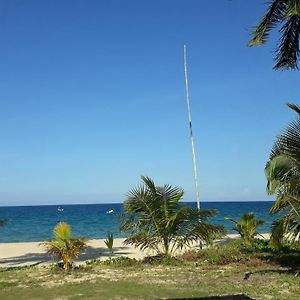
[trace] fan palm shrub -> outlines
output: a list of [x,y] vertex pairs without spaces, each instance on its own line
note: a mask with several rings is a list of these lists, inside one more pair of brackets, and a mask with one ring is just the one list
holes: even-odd
[[284,240],[298,240],[300,233],[300,106],[293,104],[288,104],[289,107],[297,113],[297,119],[289,124],[285,131],[280,135],[278,137],[271,152],[269,161],[267,163],[265,170],[266,177],[268,181],[267,186],[267,192],[271,195],[276,195],[276,200],[270,211],[271,214],[281,214],[280,218],[273,223],[271,240],[274,244],[279,246]]
[[173,254],[176,249],[181,249],[185,246],[188,246],[197,241],[205,242],[209,243],[214,236],[224,234],[224,227],[205,223],[208,219],[216,215],[216,210],[198,210],[179,203],[183,196],[184,192],[181,188],[168,185],[162,187],[156,186],[153,180],[148,177],[142,177],[142,184],[130,190],[129,194],[124,203],[124,213],[120,218],[121,225],[120,227],[121,231],[126,232],[129,236],[125,241],[126,244],[130,244],[143,250],[148,248],[167,255]]
[[108,249],[110,258],[111,258],[112,254],[113,256],[114,250],[113,248],[114,240],[113,234],[108,234],[106,240],[104,242]]
[[78,257],[83,249],[87,247],[85,238],[76,238],[72,236],[71,227],[67,224],[63,222],[59,222],[55,227],[53,231],[54,236],[55,240],[42,243],[48,249],[48,253],[54,254],[63,261],[63,267],[66,272],[69,271],[73,263],[74,259]]
[[255,214],[250,212],[242,215],[238,221],[233,219],[229,217],[225,217],[225,219],[231,221],[236,226],[232,229],[239,233],[243,241],[246,245],[250,245],[253,241],[255,236],[259,234],[257,231],[257,228],[265,223],[265,221],[257,219]]
[[265,14],[262,19],[256,27],[252,34],[252,38],[248,44],[250,46],[262,45],[268,40],[270,32],[276,27],[280,25],[280,40],[276,49],[275,64],[274,69],[298,69],[299,47],[300,23],[300,0],[272,0]]

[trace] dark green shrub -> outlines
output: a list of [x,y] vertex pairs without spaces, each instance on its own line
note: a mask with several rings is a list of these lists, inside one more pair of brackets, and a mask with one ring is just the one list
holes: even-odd
[[275,247],[270,240],[262,239],[254,239],[251,245],[250,246],[246,246],[244,247],[241,245],[244,251],[252,252],[257,253],[263,252],[268,253],[289,253],[297,251],[299,251],[299,243],[295,242],[290,242],[286,241],[279,247]]

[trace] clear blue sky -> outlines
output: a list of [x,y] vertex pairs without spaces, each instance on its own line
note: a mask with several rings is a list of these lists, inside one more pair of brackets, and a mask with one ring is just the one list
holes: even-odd
[[272,71],[275,40],[266,46],[250,49],[246,47],[251,28],[260,18],[266,7],[262,1],[221,0],[217,1],[181,0],[126,1],[70,0],[33,1],[12,0],[0,2],[0,205],[83,203],[122,202],[129,188],[139,183],[141,175],[149,175],[159,184],[170,183],[185,188],[185,200],[194,200],[194,189],[191,150],[188,132],[183,69],[183,44],[187,43],[191,102],[199,170],[201,199],[206,201],[251,200],[263,200],[270,199],[265,193],[264,167],[276,135],[295,115],[283,104],[288,101],[299,103],[299,72]]

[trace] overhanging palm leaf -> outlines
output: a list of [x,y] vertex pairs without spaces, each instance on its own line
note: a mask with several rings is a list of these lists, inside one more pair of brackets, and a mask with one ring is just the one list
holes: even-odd
[[270,31],[278,25],[280,24],[281,28],[279,31],[281,35],[280,42],[276,50],[276,54],[275,59],[276,63],[274,67],[276,69],[296,69],[298,68],[297,64],[299,55],[299,45],[300,23],[300,4],[299,0],[273,0],[269,6],[266,13],[260,22],[256,27],[252,34],[252,39],[249,41],[248,46],[262,45],[268,40]]
[[279,23],[280,23],[283,17],[284,17],[285,11],[287,7],[287,1],[279,0],[275,0],[270,4],[266,13],[259,24],[256,28],[254,32],[252,34],[252,38],[248,44],[250,46],[260,45],[265,43],[267,40],[269,36],[270,31]]
[[125,241],[125,243],[134,245],[142,249],[149,248],[158,251],[162,249],[165,254],[172,254],[174,250],[182,247],[200,239],[206,242],[210,240],[213,234],[222,234],[225,229],[221,226],[212,225],[206,223],[207,219],[215,215],[217,211],[209,210],[199,210],[190,208],[187,206],[181,206],[179,203],[184,193],[181,188],[168,185],[161,187],[156,186],[152,179],[146,177],[142,177],[143,184],[130,190],[129,194],[124,204],[125,213],[120,218],[120,229],[130,235]]
[[296,239],[299,237],[300,229],[300,148],[300,108],[298,105],[288,104],[289,107],[295,111],[298,115],[296,120],[289,124],[287,128],[278,138],[273,148],[268,162],[265,169],[265,173],[268,181],[267,188],[268,193],[272,195],[276,194],[276,200],[270,211],[271,215],[280,212],[285,212],[285,215],[273,224],[272,235],[272,239],[277,245],[285,239]]

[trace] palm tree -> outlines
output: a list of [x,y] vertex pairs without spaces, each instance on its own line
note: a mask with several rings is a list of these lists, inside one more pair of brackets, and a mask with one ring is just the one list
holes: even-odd
[[253,46],[265,44],[269,37],[271,30],[276,27],[281,26],[279,31],[281,35],[279,43],[276,49],[275,61],[276,63],[273,69],[298,69],[299,46],[300,24],[300,0],[273,0],[269,5],[266,13],[255,29],[252,33],[252,38],[248,44],[248,46]]
[[113,246],[114,242],[114,238],[113,234],[108,234],[106,240],[104,242],[108,249],[109,253],[109,255],[110,259],[113,254],[114,252]]
[[267,188],[267,192],[271,195],[276,195],[276,200],[270,212],[272,214],[281,212],[284,215],[274,222],[272,232],[272,239],[274,243],[278,245],[285,239],[298,239],[300,232],[300,106],[293,104],[287,104],[290,108],[296,112],[298,116],[296,120],[289,124],[285,131],[278,137],[271,152],[270,158],[266,166],[265,173],[268,181]]
[[121,231],[126,232],[130,235],[125,241],[126,244],[130,244],[143,249],[147,248],[162,252],[166,255],[172,255],[176,249],[181,249],[185,246],[189,246],[192,242],[199,241],[210,242],[214,236],[224,234],[224,227],[206,223],[206,220],[216,215],[216,210],[201,210],[190,208],[179,203],[182,198],[184,193],[181,188],[168,185],[161,187],[156,186],[154,182],[148,177],[142,177],[143,184],[132,189],[124,203],[124,209],[125,213],[120,217],[121,226],[120,227]]
[[71,227],[67,224],[63,222],[59,222],[56,226],[53,231],[55,240],[43,243],[46,247],[48,249],[48,253],[57,255],[63,262],[63,265],[66,272],[70,269],[73,263],[74,258],[78,257],[83,249],[87,247],[85,238],[76,238],[72,236]]
[[224,218],[234,223],[235,225],[236,226],[232,229],[238,232],[241,236],[242,239],[245,244],[250,245],[253,241],[254,237],[259,234],[257,231],[257,227],[262,225],[266,222],[265,221],[257,219],[255,214],[250,212],[251,213],[246,213],[242,215],[239,221],[234,220],[234,219],[227,217]]

